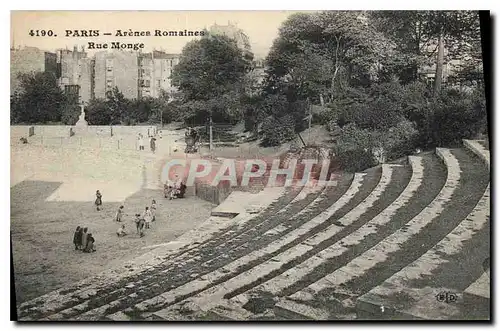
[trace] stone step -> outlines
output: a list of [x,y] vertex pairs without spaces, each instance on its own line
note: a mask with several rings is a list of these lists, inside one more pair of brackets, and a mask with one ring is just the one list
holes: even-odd
[[[179,296],[186,295],[204,287],[211,281],[225,276],[229,272],[236,270],[240,266],[253,261],[267,254],[274,252],[285,244],[292,241],[298,235],[305,233],[303,228],[301,232],[292,232],[284,241],[282,240],[277,242],[272,246],[268,246],[264,249],[252,252],[215,271],[204,275],[200,278],[170,291],[142,302],[136,306],[137,310],[142,311],[151,309],[151,306],[157,306],[170,303],[173,300]],[[359,189],[358,181],[361,182],[363,175],[361,175],[353,183],[352,190],[356,190]],[[316,204],[318,200],[322,199],[321,195],[317,199],[310,203],[310,205]],[[347,200],[338,202],[343,205],[348,202],[348,198]],[[307,207],[302,210],[302,214],[307,212]],[[341,207],[341,205],[335,206],[335,210]],[[308,228],[315,225],[311,223]]]
[[473,283],[464,291],[463,296],[463,300],[464,306],[463,310],[470,316],[474,319],[485,320],[491,320],[491,305],[490,298],[491,294],[490,281],[491,283],[490,274],[490,270],[487,270]]
[[440,193],[436,196],[434,200],[407,224],[407,228],[401,229],[395,232],[364,253],[348,262],[340,268],[311,284],[302,290],[290,296],[292,299],[302,300],[305,298],[309,298],[328,288],[331,296],[338,291],[339,296],[345,295],[341,289],[345,287],[351,280],[368,272],[378,264],[386,260],[389,254],[396,251],[400,248],[400,244],[409,240],[412,236],[420,231],[444,210],[445,202],[449,200],[459,185],[460,173],[460,169],[457,159],[448,151],[440,151],[448,167],[448,177],[446,182]]
[[[472,212],[450,233],[415,261],[392,276],[381,285],[373,289],[364,296],[359,298],[357,302],[362,302],[365,298],[375,306],[377,301],[380,305],[390,306],[394,315],[414,316],[420,319],[461,319],[459,308],[451,304],[435,299],[441,293],[450,293],[456,295],[456,303],[463,302],[461,291],[449,286],[454,286],[453,282],[448,283],[447,287],[441,287],[417,286],[416,280],[429,276],[434,276],[439,267],[451,262],[449,256],[457,254],[466,242],[473,239],[473,234],[488,224],[489,219],[490,201],[489,186],[484,195]],[[397,298],[412,298],[411,302],[400,303]],[[453,279],[454,275],[450,274],[448,278]],[[456,260],[455,264],[461,262]],[[362,303],[359,307],[363,307]]]
[[288,320],[329,320],[331,315],[325,310],[315,308],[303,303],[296,302],[285,298],[283,298],[278,301],[274,307],[274,311],[276,315]]
[[[258,265],[247,271],[240,273],[226,281],[201,292],[189,298],[189,302],[193,303],[205,310],[211,309],[215,305],[227,295],[241,287],[246,286],[278,270],[288,263],[294,260],[312,249],[318,244],[339,232],[343,227],[347,226],[351,223],[365,211],[376,202],[382,191],[386,188],[389,183],[391,178],[392,168],[390,165],[384,165],[381,178],[379,184],[361,204],[339,220],[342,226],[334,224],[331,225],[322,232],[316,234],[265,262]],[[221,270],[217,271],[203,282],[196,281],[192,283],[183,285],[193,288],[203,288],[221,278],[229,272],[234,272],[251,261],[251,260],[276,251],[288,243],[292,242],[301,236],[306,234],[312,229],[318,225],[326,221],[342,206],[335,203],[330,209],[319,215],[274,243],[262,249],[233,262],[225,267]],[[169,296],[166,301],[170,301],[177,296],[174,290]],[[180,303],[175,306],[167,309],[175,309],[183,303]],[[347,194],[344,196],[351,196]]]
[[412,197],[422,183],[423,173],[422,159],[419,157],[410,157],[410,161],[413,170],[413,174],[410,181],[404,190],[395,201],[377,215],[354,232],[338,241],[296,266],[245,293],[233,298],[242,304],[244,304],[255,295],[262,292],[278,295],[283,290],[307,277],[316,268],[327,263],[331,263],[331,259],[341,256],[348,251],[354,246],[359,244],[364,238],[377,232],[377,228],[390,222],[392,217],[399,209],[403,208]]

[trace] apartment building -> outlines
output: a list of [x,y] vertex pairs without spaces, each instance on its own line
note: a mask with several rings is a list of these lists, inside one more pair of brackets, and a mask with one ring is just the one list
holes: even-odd
[[171,81],[171,77],[173,69],[179,62],[179,54],[169,54],[163,51],[154,50],[150,53],[139,53],[139,97],[159,97],[162,91],[171,92],[175,90],[175,89]]
[[10,49],[11,64],[10,77],[10,89],[11,95],[20,89],[20,82],[18,75],[23,73],[38,72],[47,72],[51,73],[57,78],[57,58],[56,53],[47,52],[34,47],[23,47],[25,48]]
[[111,52],[103,51],[95,54],[93,64],[93,96],[96,98],[104,98],[116,87],[122,92],[125,98],[133,99],[138,97],[139,93],[138,83],[139,77],[139,67],[138,54],[134,52],[120,51]]

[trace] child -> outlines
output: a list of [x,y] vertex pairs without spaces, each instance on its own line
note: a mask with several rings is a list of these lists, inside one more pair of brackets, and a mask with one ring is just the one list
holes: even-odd
[[115,221],[117,222],[121,222],[122,214],[123,214],[123,210],[124,206],[122,204],[118,209],[115,217]]
[[153,198],[151,206],[152,222],[155,222],[156,218],[155,219],[156,213],[156,202]]
[[87,243],[85,248],[83,251],[87,253],[95,252],[96,251],[95,246],[95,240],[92,235],[92,234],[89,233],[87,236]]
[[78,250],[80,247],[81,240],[82,234],[82,229],[79,225],[76,229],[75,234],[74,232],[73,242],[75,246],[75,250]]
[[125,229],[125,224],[123,224],[117,231],[117,235],[118,237],[122,237],[128,234],[126,232]]
[[143,216],[144,222],[145,220],[146,229],[149,229],[150,227],[150,223],[152,219],[152,215],[150,209],[149,211],[149,207],[145,207],[145,211]]
[[102,204],[102,195],[98,189],[96,192],[96,197],[95,204],[97,208],[97,211],[100,211],[100,207]]
[[137,234],[139,234],[140,220],[141,222],[140,215],[141,214],[135,214],[135,218],[134,222],[135,220]]
[[145,222],[140,216],[140,214],[136,214],[135,216],[136,216],[135,222],[136,222],[137,233],[139,234],[141,238],[144,236],[144,232]]
[[87,245],[88,234],[87,233],[88,229],[86,226],[83,230],[81,237],[81,249],[85,249]]

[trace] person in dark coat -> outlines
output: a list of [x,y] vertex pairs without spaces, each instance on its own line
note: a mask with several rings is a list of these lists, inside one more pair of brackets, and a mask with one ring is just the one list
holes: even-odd
[[95,252],[96,251],[95,246],[95,240],[91,233],[90,232],[87,236],[87,241],[86,246],[84,250],[84,252],[89,253]]
[[83,230],[79,225],[76,229],[75,234],[74,232],[73,242],[75,246],[75,250],[81,249],[80,248],[81,243],[82,231]]
[[186,190],[187,186],[182,182],[181,182],[178,195],[178,198],[184,198],[184,197]]
[[96,197],[95,204],[97,208],[97,211],[100,211],[100,208],[102,204],[102,195],[98,189],[96,192]]
[[156,145],[156,138],[152,137],[150,140],[150,146],[152,153],[155,153]]
[[82,232],[81,235],[81,240],[80,245],[81,249],[85,249],[87,244],[87,238],[88,234],[87,233],[88,229],[89,228],[85,227]]

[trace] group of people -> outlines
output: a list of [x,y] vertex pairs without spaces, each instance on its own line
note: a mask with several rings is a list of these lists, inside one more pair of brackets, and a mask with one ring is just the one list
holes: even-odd
[[80,250],[86,253],[91,253],[96,251],[95,246],[95,239],[90,232],[89,234],[88,232],[88,228],[87,227],[81,228],[83,227],[78,226],[74,234],[73,241],[75,248],[75,250]]
[[185,140],[186,144],[185,153],[193,153],[197,152],[197,148],[196,145],[199,139],[198,133],[197,130],[190,127],[188,127],[185,132]]
[[[144,137],[142,133],[138,133],[138,146],[140,151],[144,150]],[[150,144],[150,148],[153,154],[154,152],[155,154],[156,146],[156,139],[155,137],[150,135],[148,138],[149,138]]]
[[175,198],[183,198],[187,187],[183,182],[181,178],[177,175],[174,177],[176,177],[175,181],[173,181],[169,179],[165,185],[164,183],[164,197],[169,199],[170,200],[174,199]]
[[[145,229],[150,229],[152,222],[156,221],[156,213],[157,205],[155,200],[153,198],[151,206],[146,206],[144,211],[141,216],[138,212],[135,216],[135,221],[137,234],[142,238],[145,234]],[[118,209],[115,216],[115,222],[122,222],[123,211],[124,207],[122,204]],[[118,229],[116,233],[118,237],[122,237],[128,234],[125,229],[125,224],[122,224]]]

